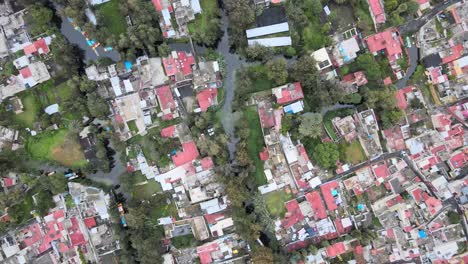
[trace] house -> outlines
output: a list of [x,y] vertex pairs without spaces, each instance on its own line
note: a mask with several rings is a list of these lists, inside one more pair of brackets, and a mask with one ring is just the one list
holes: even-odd
[[442,84],[446,82],[448,82],[448,77],[447,75],[442,73],[442,67],[440,66],[436,66],[438,67],[431,67],[426,69],[426,72],[425,72],[428,77],[428,81],[433,84]]
[[421,93],[416,87],[412,86],[408,86],[408,87],[396,91],[395,95],[397,102],[397,106],[402,110],[407,110],[408,106],[410,106],[412,101],[414,100],[418,100],[424,107],[425,104],[424,99]]
[[172,51],[168,58],[163,58],[163,64],[166,75],[174,81],[181,81],[192,77],[192,67],[195,63],[195,58],[191,53],[187,53],[183,51]]
[[358,43],[355,37],[350,38],[340,42],[334,47],[333,51],[333,55],[337,65],[336,66],[340,67],[345,64],[349,63],[353,61],[357,58],[357,54],[360,50],[359,44]]
[[155,89],[155,92],[159,102],[160,108],[161,106],[162,118],[164,120],[169,120],[178,117],[178,115],[177,111],[178,105],[176,101],[175,101],[170,88],[166,85]]
[[11,172],[10,172],[5,176],[7,177],[3,177],[1,181],[1,186],[4,188],[8,188],[12,187],[17,184],[18,184],[18,177],[19,175],[15,173]]
[[339,192],[340,187],[338,181],[334,180],[321,185],[320,188],[326,204],[328,209],[328,210],[333,211],[337,209],[339,204],[343,203],[342,202],[341,196]]
[[352,73],[346,75],[341,78],[341,84],[344,88],[347,94],[355,93],[358,92],[359,87],[368,83],[368,81],[364,72],[363,71],[360,71]]
[[394,62],[402,57],[402,49],[400,44],[399,33],[396,29],[387,29],[387,30],[375,34],[370,36],[365,39],[365,43],[366,43],[370,52],[374,54],[374,56],[378,55],[378,54],[383,52],[388,59],[390,63]]
[[325,47],[320,49],[315,51],[310,55],[313,57],[317,64],[316,65],[317,69],[320,71],[324,70],[332,66],[332,62],[331,61],[328,53]]
[[386,22],[386,17],[383,6],[382,2],[379,0],[368,0],[369,7],[370,13],[374,23],[375,28],[379,27],[377,26]]
[[451,169],[455,171],[455,170],[460,169],[466,166],[468,162],[468,147],[464,147],[464,148],[457,151],[453,153],[450,157],[448,161],[448,164]]
[[312,209],[314,218],[317,220],[321,220],[327,218],[328,216],[327,212],[326,211],[325,206],[323,202],[319,192],[318,191],[315,191],[305,194],[306,199],[309,203]]
[[18,135],[18,131],[11,129],[7,127],[0,126],[0,151],[2,151],[4,149],[11,149],[14,144],[14,141],[17,139]]
[[51,42],[51,37],[45,37],[47,38],[42,38],[38,40],[37,40],[31,44],[24,47],[23,50],[25,55],[39,55],[48,54],[50,51],[49,46]]
[[28,65],[28,66],[20,70],[20,74],[17,77],[26,88],[31,88],[38,84],[42,83],[50,79],[51,77],[48,71],[47,67],[43,62],[39,61],[38,61]]
[[196,159],[199,155],[196,145],[193,141],[189,141],[189,142],[182,143],[182,151],[179,151],[175,153],[172,157],[173,162],[176,167],[183,165],[187,163],[191,162]]
[[356,115],[356,119],[359,123],[358,130],[358,137],[362,147],[365,153],[368,158],[373,159],[379,156],[383,153],[380,141],[378,132],[379,128],[373,109],[369,109],[359,113]]
[[200,111],[202,112],[206,112],[210,106],[216,105],[218,104],[217,99],[218,90],[214,88],[209,88],[211,89],[206,89],[202,91],[197,94],[197,100],[200,107]]
[[187,36],[189,32],[187,24],[191,21],[195,20],[195,14],[201,14],[202,12],[201,6],[199,0],[172,0],[172,5],[174,9],[173,15],[174,15],[178,27],[177,29],[178,37],[182,37]]
[[331,120],[333,125],[333,126],[339,134],[339,136],[344,138],[347,142],[349,142],[357,138],[357,133],[355,121],[353,117],[351,116],[347,116],[343,118],[339,117],[336,117]]
[[294,82],[296,83],[292,83],[277,87],[276,87],[272,89],[272,93],[275,97],[278,104],[285,104],[293,102],[298,100],[304,98],[304,96],[301,85],[299,82]]
[[297,223],[303,220],[304,220],[304,216],[301,211],[298,203],[297,200],[292,200],[287,202],[286,202],[285,206],[287,210],[287,212],[284,217],[281,221],[283,228],[288,229],[293,226]]
[[347,248],[344,242],[340,242],[331,245],[326,248],[326,254],[328,258],[334,258],[347,252],[348,249]]
[[198,63],[198,67],[194,70],[193,75],[193,80],[194,88],[197,90],[212,88],[216,89],[222,87],[222,84],[219,63],[216,61],[204,61]]
[[468,74],[468,56],[463,56],[465,57],[460,58],[449,63],[449,68],[452,75],[458,78],[465,76]]

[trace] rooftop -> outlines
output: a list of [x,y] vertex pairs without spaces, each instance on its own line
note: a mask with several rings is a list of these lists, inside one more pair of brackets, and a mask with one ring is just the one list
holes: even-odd
[[339,195],[338,190],[339,190],[339,186],[338,181],[334,180],[321,185],[320,188],[326,204],[328,209],[331,210],[335,210],[338,208],[337,204],[336,199]]
[[314,191],[310,193],[307,193],[305,196],[307,200],[310,204],[314,212],[316,219],[322,219],[327,218],[327,213],[325,207],[318,191]]
[[211,89],[206,89],[197,94],[197,98],[200,108],[202,112],[206,112],[210,106],[212,106],[216,104],[217,100],[216,101],[218,92],[217,89],[213,88],[209,88]]
[[390,62],[394,61],[402,54],[402,50],[399,39],[397,31],[393,29],[389,29],[370,36],[365,39],[365,40],[371,53],[375,53],[384,50],[386,55]]
[[272,88],[272,92],[276,98],[278,104],[285,104],[304,98],[304,96],[301,85],[299,82],[289,84],[278,87]]
[[182,143],[182,148],[183,150],[178,152],[174,155],[172,157],[173,162],[176,167],[177,167],[192,161],[196,159],[199,155],[196,145],[193,141],[189,141],[189,142]]

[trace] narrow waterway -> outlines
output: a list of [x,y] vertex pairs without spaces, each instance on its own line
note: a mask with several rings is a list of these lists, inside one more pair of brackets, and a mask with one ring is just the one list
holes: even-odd
[[60,30],[63,35],[67,38],[69,42],[78,46],[83,50],[85,55],[84,60],[85,62],[90,61],[97,60],[101,57],[111,58],[113,61],[120,61],[120,54],[116,51],[105,51],[103,47],[96,48],[97,53],[88,45],[85,37],[80,32],[76,30],[66,18],[62,17],[62,21]]
[[235,118],[233,114],[232,104],[233,104],[235,88],[235,81],[236,71],[242,67],[246,62],[241,59],[235,54],[230,51],[230,48],[228,32],[228,18],[224,10],[222,10],[222,18],[224,35],[219,43],[217,48],[217,52],[223,55],[225,60],[226,68],[226,76],[224,76],[223,84],[224,92],[224,104],[222,109],[223,113],[222,117],[222,124],[226,134],[230,137],[230,141],[228,147],[230,155],[230,159],[233,160],[234,158],[235,151],[238,140],[235,135]]

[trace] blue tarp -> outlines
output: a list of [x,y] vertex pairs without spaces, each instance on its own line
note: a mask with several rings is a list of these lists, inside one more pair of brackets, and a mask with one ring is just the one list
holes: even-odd
[[363,210],[364,209],[364,205],[360,204],[358,204],[357,207],[358,210]]
[[132,68],[132,63],[129,61],[125,61],[125,66],[126,70],[131,70]]
[[420,238],[423,238],[421,239],[427,238],[427,236],[424,230],[419,230],[418,233]]
[[336,190],[332,190],[331,193],[333,196],[337,196],[338,195],[338,191]]

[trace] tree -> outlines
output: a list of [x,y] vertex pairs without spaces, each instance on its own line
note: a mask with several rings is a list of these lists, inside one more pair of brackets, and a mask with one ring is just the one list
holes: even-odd
[[339,153],[337,145],[333,143],[327,142],[325,142],[318,145],[314,148],[313,155],[314,160],[316,161],[319,166],[326,169],[335,167],[336,161],[338,161],[339,157]]
[[63,174],[64,173],[56,173],[53,175],[48,177],[50,184],[51,191],[54,195],[65,192],[67,189],[67,180]]
[[348,0],[334,0],[335,3],[340,4],[344,4],[348,3]]
[[269,60],[266,65],[268,70],[267,75],[269,79],[275,83],[275,85],[280,85],[286,83],[288,77],[287,64],[286,60],[283,58],[276,58],[278,59]]
[[311,12],[316,16],[321,15],[319,14],[323,11],[322,7],[323,8],[320,0],[306,0],[305,3],[305,9]]
[[369,53],[367,53],[360,55],[357,59],[357,63],[358,67],[360,70],[364,70],[366,73],[367,79],[372,80],[381,80],[382,78],[381,70],[379,65],[375,60],[373,55]]
[[273,57],[273,53],[271,49],[267,47],[257,44],[254,45],[249,47],[245,50],[247,58],[252,61],[258,60],[261,61],[267,61]]
[[354,94],[349,94],[344,96],[342,100],[343,103],[350,104],[360,104],[362,100],[362,96],[358,93],[352,93]]
[[106,101],[95,92],[94,92],[87,94],[87,106],[91,115],[98,118],[103,119],[107,117],[110,113],[109,107]]
[[387,12],[391,12],[395,10],[398,6],[398,0],[388,0],[384,1],[385,3],[385,9]]
[[53,15],[53,11],[50,9],[46,7],[39,5],[33,5],[29,10],[27,18],[27,21],[32,35],[37,35],[46,32],[51,29],[50,25]]
[[313,255],[317,255],[318,251],[317,247],[312,244],[310,245],[309,245],[308,249],[311,254]]
[[274,263],[274,256],[272,251],[270,248],[261,246],[254,246],[253,251],[252,258],[252,262],[254,263],[263,264],[267,264]]
[[447,214],[447,216],[449,219],[450,224],[459,224],[461,220],[461,218],[459,214],[457,212],[453,211],[449,211]]
[[162,44],[158,46],[158,53],[160,57],[165,57],[169,56],[169,55],[171,51],[171,49],[167,43],[162,43]]
[[232,48],[244,48],[246,45],[246,38],[245,31],[255,20],[255,13],[253,8],[251,8],[249,0],[238,0],[236,1],[228,1],[224,2],[229,19],[230,40]]
[[407,8],[406,13],[410,15],[415,15],[419,9],[419,5],[416,1],[412,0],[410,0],[410,1],[405,4],[407,4]]
[[414,98],[410,101],[410,107],[413,109],[420,109],[424,107],[423,103],[416,97]]
[[385,129],[389,128],[395,125],[400,122],[403,118],[404,116],[404,112],[397,108],[394,108],[394,109],[381,112],[381,117],[384,130]]
[[322,120],[322,115],[319,113],[306,113],[301,116],[301,122],[299,126],[299,133],[304,137],[309,137],[316,138],[321,136],[323,131]]

